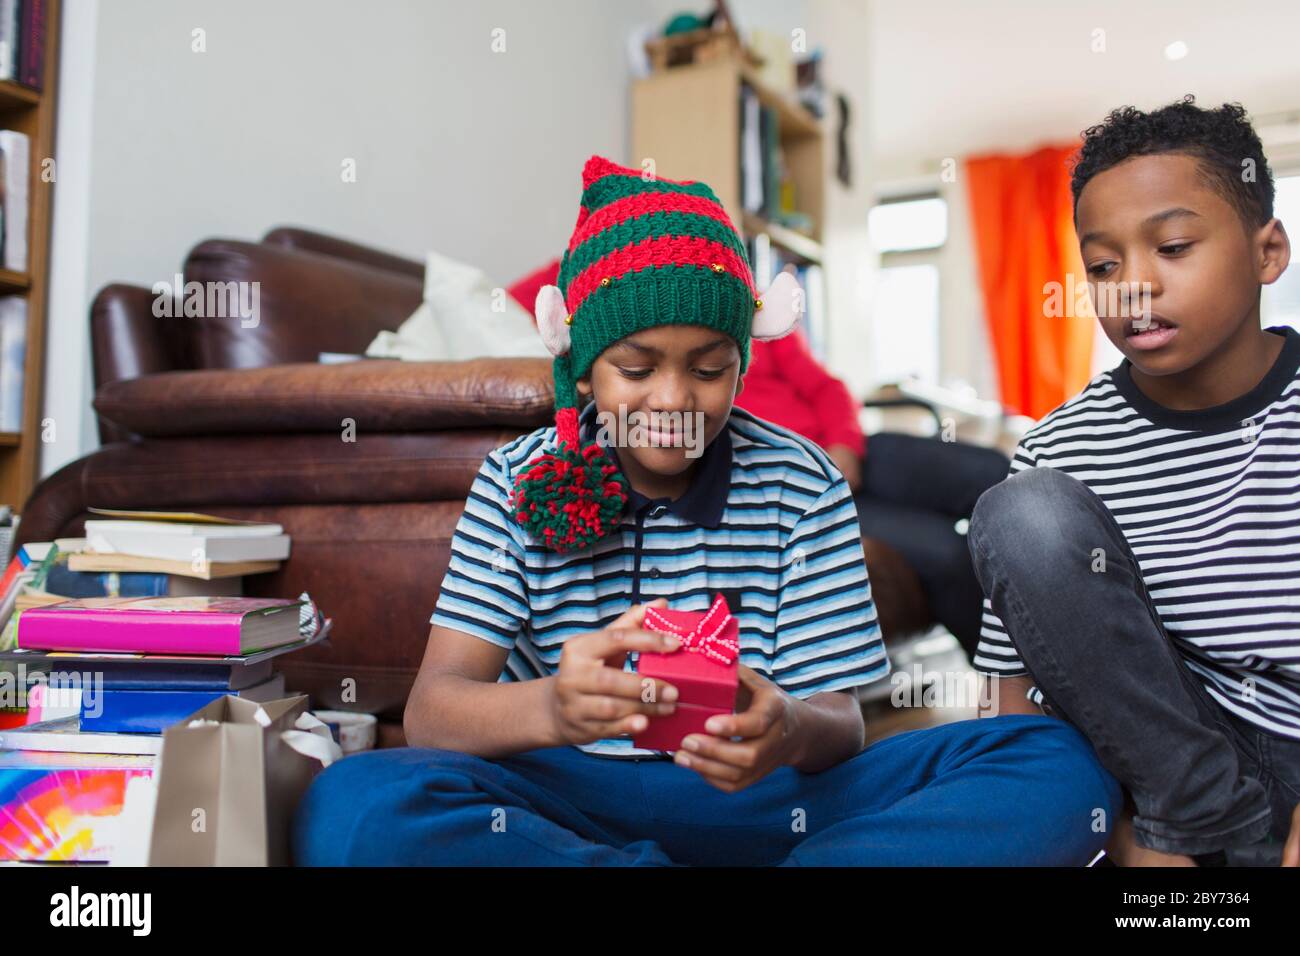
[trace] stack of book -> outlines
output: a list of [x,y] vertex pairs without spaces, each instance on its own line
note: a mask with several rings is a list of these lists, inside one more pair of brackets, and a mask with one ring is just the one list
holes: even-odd
[[68,562],[72,571],[121,572],[149,572],[213,580],[275,570],[289,556],[290,540],[279,524],[235,520],[197,513],[129,511],[89,508],[90,512],[104,517],[85,520],[85,549]]
[[279,524],[243,521],[190,512],[147,512],[89,508],[90,512],[104,517],[85,521],[86,538],[61,538],[51,542],[30,542],[18,549],[0,581],[0,652],[15,647],[16,611],[78,597],[241,595],[243,576],[277,570],[290,551],[290,539]]
[[[109,861],[123,836],[115,830],[131,781],[154,774],[165,729],[225,694],[260,702],[286,697],[283,677],[273,672],[275,657],[322,641],[330,628],[306,593],[293,600],[192,592],[211,588],[210,574],[228,590],[240,580],[223,572],[242,563],[279,565],[270,555],[287,556],[288,541],[278,526],[237,523],[232,534],[219,533],[228,524],[202,515],[150,516],[86,521],[88,549],[79,538],[20,548],[1,584],[13,614],[5,630],[13,644],[0,652],[0,860]],[[175,570],[130,570],[76,569],[79,557],[106,556],[125,566],[137,560],[176,564]],[[203,552],[185,565],[181,548]],[[240,562],[246,551],[254,555],[252,562]]]

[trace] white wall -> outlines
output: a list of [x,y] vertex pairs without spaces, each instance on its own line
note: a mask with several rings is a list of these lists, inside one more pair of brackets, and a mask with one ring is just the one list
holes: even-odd
[[99,0],[69,0],[64,4],[60,35],[60,67],[56,137],[56,178],[52,217],[43,419],[53,422],[53,429],[42,427],[42,434],[53,438],[41,447],[41,476],[98,445],[90,404],[93,392],[87,307],[95,291],[88,270],[90,243],[91,118],[95,83],[95,45]]
[[[629,89],[625,39],[637,24],[661,25],[685,6],[680,0],[274,0],[66,0],[64,22],[56,210],[45,413],[56,419],[58,441],[44,447],[42,475],[96,447],[86,319],[94,292],[113,280],[146,285],[172,278],[192,245],[211,236],[254,239],[280,223],[308,226],[417,258],[434,248],[480,266],[505,283],[560,252],[576,219],[582,162],[594,152],[627,162]],[[790,18],[804,20],[804,2],[732,0],[740,27],[782,29]],[[356,159],[356,183],[344,183],[340,174],[344,158]],[[505,52],[492,52],[493,29],[504,29]],[[193,50],[195,29],[204,30],[205,53]]]
[[[825,85],[832,96],[826,120],[827,185],[823,237],[829,318],[827,364],[857,395],[865,392],[872,376],[868,345],[871,295],[876,260],[867,233],[867,213],[872,200],[874,177],[870,152],[870,137],[873,118],[868,94],[872,67],[865,53],[869,46],[869,9],[862,0],[820,0],[809,7],[809,45],[827,49]],[[837,158],[835,93],[842,93],[849,101],[848,137],[850,160],[850,186],[844,187],[834,174]]]

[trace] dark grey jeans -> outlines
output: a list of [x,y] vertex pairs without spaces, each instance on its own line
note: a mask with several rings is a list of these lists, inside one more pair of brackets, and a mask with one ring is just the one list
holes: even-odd
[[[1081,482],[1053,468],[1034,468],[1016,474],[984,494],[976,506],[968,536],[977,576],[1043,698],[1044,710],[1074,725],[1090,740],[1102,764],[1120,781],[1131,797],[1137,844],[1162,852],[1196,855],[1227,851],[1228,862],[1277,863],[1295,805],[1300,802],[1300,741],[1265,732],[1219,707],[1172,643],[1148,594],[1136,560],[1122,532],[1104,503]],[[1093,571],[1097,548],[1105,557],[1105,572]]]

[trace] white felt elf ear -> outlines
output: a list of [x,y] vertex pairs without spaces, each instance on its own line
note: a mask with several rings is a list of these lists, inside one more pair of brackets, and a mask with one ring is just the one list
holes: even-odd
[[545,285],[539,290],[535,302],[535,314],[539,332],[547,349],[556,357],[568,352],[570,348],[570,338],[569,327],[566,321],[568,314],[563,295],[556,285]]
[[756,339],[767,341],[782,338],[793,330],[800,314],[804,311],[804,292],[797,280],[790,272],[781,271],[760,298],[762,306],[756,310],[752,321],[751,336]]

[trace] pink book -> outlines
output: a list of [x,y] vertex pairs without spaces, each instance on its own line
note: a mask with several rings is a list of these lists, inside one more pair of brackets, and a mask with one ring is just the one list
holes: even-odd
[[17,624],[17,647],[30,650],[184,654],[235,656],[299,641],[299,609],[304,602],[281,599],[230,596],[163,596],[159,597],[102,597],[77,599],[21,611]]

